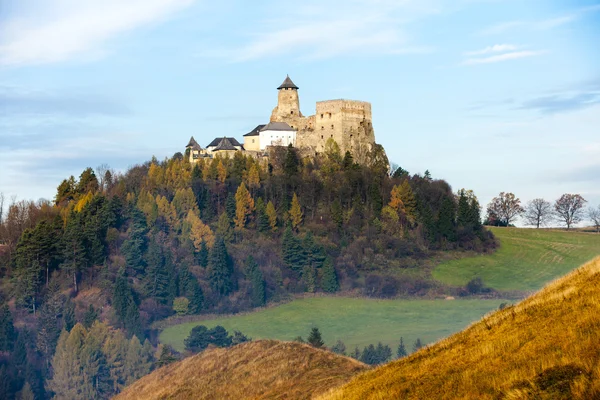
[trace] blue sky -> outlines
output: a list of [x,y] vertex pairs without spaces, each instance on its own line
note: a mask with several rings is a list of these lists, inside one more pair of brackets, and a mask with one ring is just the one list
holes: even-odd
[[142,0],[0,0],[0,192],[20,198],[52,198],[62,178],[105,163],[121,171],[152,156],[163,158],[183,149],[192,134],[204,146],[217,135],[240,137],[258,124],[267,121],[277,98],[276,88],[288,73],[300,89],[301,109],[306,116],[313,113],[316,100],[347,98],[372,102],[376,141],[383,144],[391,161],[414,173],[429,169],[434,177],[448,180],[455,190],[465,187],[474,190],[484,205],[500,191],[512,191],[525,202],[538,196],[553,200],[566,192],[582,194],[591,204],[600,205],[600,1],[530,0],[308,0],[300,2],[262,1]]

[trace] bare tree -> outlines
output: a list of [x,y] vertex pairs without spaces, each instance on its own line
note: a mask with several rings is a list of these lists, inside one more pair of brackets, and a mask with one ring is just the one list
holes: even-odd
[[491,202],[489,203],[487,208],[488,216],[493,216],[499,220],[504,225],[509,226],[511,222],[525,211],[521,205],[521,201],[512,193],[501,192],[498,197],[493,198]]
[[3,223],[4,209],[4,202],[5,200],[4,193],[0,192],[0,227]]
[[545,226],[551,221],[553,216],[552,205],[550,202],[545,200],[541,198],[537,198],[528,202],[525,211],[524,217],[526,221],[527,225],[534,226],[538,228]]
[[109,170],[110,172],[110,167],[108,164],[104,163],[96,167],[96,175],[99,179],[99,183],[100,191],[103,191],[107,188],[105,187],[107,182],[105,180],[106,174]]
[[587,201],[579,194],[563,194],[560,198],[555,201],[554,207],[557,218],[567,226],[567,229],[570,229],[572,225],[579,223],[583,217],[583,210],[584,206]]
[[597,233],[600,233],[600,205],[596,208],[590,207],[588,210],[588,216],[594,225]]

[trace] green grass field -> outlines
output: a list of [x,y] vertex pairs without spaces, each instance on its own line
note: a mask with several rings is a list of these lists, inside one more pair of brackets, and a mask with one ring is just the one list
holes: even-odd
[[382,300],[330,297],[323,297],[298,300],[279,306],[244,315],[181,324],[167,328],[160,334],[160,341],[170,345],[181,352],[184,348],[183,342],[193,327],[200,324],[210,327],[222,324],[228,331],[239,330],[254,339],[266,338],[284,340],[291,340],[300,335],[305,339],[313,326],[319,327],[327,346],[333,345],[337,339],[343,340],[349,352],[356,346],[363,346],[380,341],[391,346],[395,352],[400,337],[403,337],[408,351],[412,351],[412,345],[418,337],[425,343],[430,343],[461,330],[501,304],[503,300]]
[[498,290],[511,291],[534,291],[540,289],[547,283],[563,275],[600,254],[600,235],[575,231],[569,232],[557,230],[513,228],[492,228],[493,233],[500,239],[500,247],[493,255],[483,255],[448,261],[437,266],[432,273],[434,278],[444,283],[459,286],[464,285],[475,277],[481,277],[485,285]]

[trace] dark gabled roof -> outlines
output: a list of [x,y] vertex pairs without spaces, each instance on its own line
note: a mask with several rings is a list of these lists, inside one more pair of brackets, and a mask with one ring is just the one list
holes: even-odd
[[220,137],[216,138],[206,146],[209,147],[214,147],[219,146],[220,142],[224,139],[226,139],[234,146],[242,146],[235,138],[231,137]]
[[243,135],[244,137],[251,136],[259,136],[259,132],[261,131],[264,126],[265,128],[265,124],[260,124],[262,125],[259,125],[247,134]]
[[229,139],[225,137],[225,138],[222,139],[217,147],[213,149],[213,151],[228,150],[238,150],[232,143]]
[[193,136],[192,136],[186,147],[186,148],[190,148],[190,147],[195,150],[202,150],[201,146],[197,143]]
[[283,122],[270,122],[270,123],[264,126],[261,130],[262,131],[272,130],[273,131],[295,131],[294,129],[290,127],[287,123]]
[[286,88],[291,89],[299,89],[292,81],[289,77],[289,75],[287,75],[286,78],[281,85],[277,88],[278,90]]

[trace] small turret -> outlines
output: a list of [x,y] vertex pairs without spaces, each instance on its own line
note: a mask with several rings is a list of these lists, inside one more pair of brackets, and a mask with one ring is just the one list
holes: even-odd
[[281,85],[276,89],[280,90],[284,89],[286,90],[290,89],[294,90],[298,90],[299,89],[293,82],[290,78],[288,74],[285,79]]
[[271,122],[279,121],[280,122],[288,122],[292,125],[297,127],[297,123],[293,122],[299,117],[303,117],[300,111],[299,101],[298,88],[290,78],[288,74],[284,81],[278,88],[278,104],[273,111],[271,118]]

